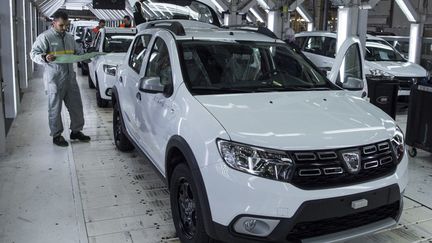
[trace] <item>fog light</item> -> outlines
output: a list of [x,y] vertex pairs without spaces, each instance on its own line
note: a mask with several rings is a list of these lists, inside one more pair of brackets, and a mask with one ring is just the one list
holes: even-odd
[[260,218],[246,217],[242,217],[238,219],[234,225],[234,230],[238,233],[256,236],[263,237],[265,237],[271,234],[280,221],[281,220],[269,219]]
[[112,89],[110,88],[108,88],[105,93],[107,96],[111,96],[112,94]]

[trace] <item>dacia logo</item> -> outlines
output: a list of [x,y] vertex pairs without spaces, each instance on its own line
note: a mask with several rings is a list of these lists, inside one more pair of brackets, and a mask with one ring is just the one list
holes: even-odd
[[353,174],[357,174],[360,170],[361,169],[360,152],[358,151],[346,151],[341,153],[344,164],[349,173]]

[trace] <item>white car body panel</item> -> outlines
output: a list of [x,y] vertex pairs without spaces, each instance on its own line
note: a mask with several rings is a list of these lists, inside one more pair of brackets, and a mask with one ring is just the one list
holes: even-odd
[[[111,100],[111,96],[106,95],[106,90],[112,87],[116,79],[116,77],[108,74],[104,72],[103,67],[105,65],[110,65],[117,66],[123,63],[126,52],[119,53],[109,53],[105,55],[95,56],[97,57],[92,58],[90,63],[88,64],[89,68],[89,74],[93,83],[95,87],[99,87],[101,98],[107,100]],[[111,33],[126,33],[124,34],[136,33],[136,29],[132,28],[131,29],[119,28],[105,28],[100,30],[101,34],[100,38],[104,39],[106,33]],[[103,52],[103,41],[101,41],[98,47],[96,48],[98,52]],[[98,82],[98,84],[95,83]]]
[[[186,36],[175,37],[166,30],[144,28],[146,24],[140,24],[138,36],[145,33],[162,38],[169,49],[173,78],[173,93],[167,97],[161,93],[147,93],[139,90],[140,78],[145,76],[146,65],[155,37],[149,43],[141,68],[138,73],[129,66],[128,59],[131,47],[117,70],[115,86],[126,132],[133,141],[157,168],[162,175],[166,176],[165,160],[167,144],[170,138],[178,136],[186,141],[192,152],[202,176],[211,211],[211,220],[227,227],[235,217],[245,214],[267,217],[291,218],[305,201],[344,196],[365,192],[397,184],[402,193],[407,184],[407,168],[408,158],[405,154],[394,173],[382,178],[347,186],[315,190],[303,190],[289,183],[264,178],[232,169],[224,162],[217,145],[217,140],[222,139],[266,148],[284,150],[306,150],[333,149],[365,145],[392,139],[396,129],[395,121],[381,110],[362,99],[354,96],[352,92],[341,90],[317,91],[301,91],[250,93],[215,95],[192,95],[184,82],[177,50],[176,40],[183,40],[192,37],[196,40],[246,40],[275,42],[275,40],[263,35],[241,31],[218,30],[207,25],[189,23],[195,21],[181,21],[192,28],[186,28]],[[344,54],[334,63],[331,78],[335,77]],[[343,54],[352,44],[359,44],[355,39],[351,39],[341,49]]]
[[[386,72],[396,77],[412,78],[413,77],[425,77],[429,75],[425,69],[419,65],[408,61],[404,62],[384,61],[370,61],[364,60],[363,56],[364,64],[364,74],[369,74],[371,69],[378,69]],[[331,68],[335,63],[336,59],[304,51],[303,53],[317,66],[321,68]],[[296,34],[296,37],[303,37],[320,36],[332,38],[336,38],[336,33],[315,31],[317,32],[304,32]],[[375,36],[367,35],[367,40],[379,40],[384,41],[384,39]],[[399,93],[400,96],[409,95],[409,91],[404,90],[400,90]]]
[[381,111],[377,108],[371,108],[369,103],[362,99],[354,97],[345,91],[316,91],[302,92],[273,92],[267,93],[237,94],[196,96],[196,99],[202,103],[224,127],[233,141],[268,148],[283,150],[308,150],[347,147],[355,146],[359,144],[367,144],[388,139],[394,132],[395,123],[390,117],[381,115]]

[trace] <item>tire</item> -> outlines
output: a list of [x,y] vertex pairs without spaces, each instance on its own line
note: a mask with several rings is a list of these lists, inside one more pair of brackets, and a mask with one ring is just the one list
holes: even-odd
[[116,146],[120,151],[125,152],[132,151],[134,148],[133,144],[131,143],[127,137],[124,132],[125,132],[123,128],[123,121],[121,115],[120,109],[118,103],[116,103],[113,108],[113,127],[114,141]]
[[106,108],[108,106],[109,102],[109,100],[103,99],[100,94],[100,90],[98,84],[96,87],[96,96],[97,106],[101,108]]
[[88,69],[88,65],[87,68],[83,68],[87,65],[83,63],[81,65],[81,74],[84,76],[89,74]]
[[94,89],[95,87],[92,80],[90,75],[88,75],[88,84],[90,89]]
[[182,243],[208,243],[213,242],[205,231],[201,209],[196,186],[189,168],[185,163],[181,163],[176,166],[171,177],[170,186],[170,199],[174,225],[175,225],[176,231],[179,238]]
[[408,155],[411,157],[416,157],[417,155],[417,149],[413,147],[410,147],[408,150]]

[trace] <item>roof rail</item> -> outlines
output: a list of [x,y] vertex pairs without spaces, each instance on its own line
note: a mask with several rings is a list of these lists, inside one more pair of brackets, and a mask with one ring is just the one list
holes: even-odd
[[146,29],[157,28],[161,28],[166,29],[172,32],[176,35],[181,36],[186,36],[185,31],[183,26],[180,22],[176,21],[160,21],[153,23],[149,23],[146,27]]
[[237,25],[234,25],[230,26],[225,26],[225,28],[231,29],[244,30],[251,31],[268,36],[268,37],[276,39],[280,39],[275,35],[276,34],[269,29],[265,27],[259,26],[253,26]]

